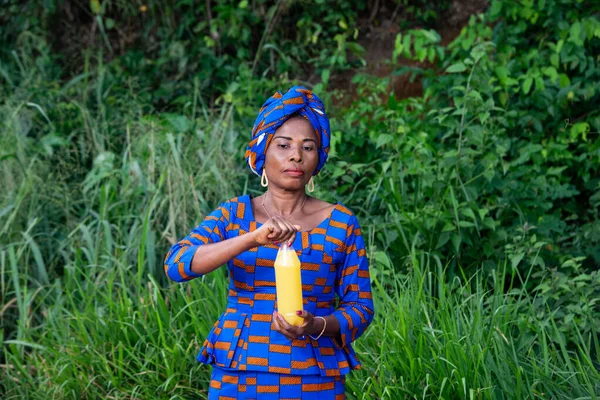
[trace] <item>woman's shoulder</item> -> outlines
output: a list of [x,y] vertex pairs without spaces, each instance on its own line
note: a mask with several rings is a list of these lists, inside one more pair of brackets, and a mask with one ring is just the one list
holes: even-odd
[[220,212],[226,219],[230,219],[232,215],[238,218],[244,218],[249,210],[248,204],[250,200],[249,195],[241,195],[226,200],[221,202],[216,211]]
[[340,202],[330,203],[321,199],[313,198],[313,206],[315,210],[320,210],[322,215],[327,215],[331,219],[339,222],[348,223],[356,219],[356,217],[352,210],[344,204]]
[[244,195],[237,196],[229,199],[223,202],[222,205],[226,205],[230,207],[233,205],[243,204],[247,204],[250,200],[250,196],[248,194],[244,194]]

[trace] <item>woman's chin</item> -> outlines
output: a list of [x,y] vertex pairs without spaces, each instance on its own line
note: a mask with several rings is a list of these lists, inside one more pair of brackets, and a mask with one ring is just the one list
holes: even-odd
[[281,188],[288,191],[297,191],[304,190],[305,186],[304,182],[297,180],[299,181],[290,181],[292,182],[287,181],[282,183]]

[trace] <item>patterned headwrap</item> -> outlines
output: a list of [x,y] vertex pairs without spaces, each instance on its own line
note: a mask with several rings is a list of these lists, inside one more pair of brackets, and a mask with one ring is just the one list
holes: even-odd
[[324,165],[328,156],[330,141],[330,131],[329,120],[326,114],[322,101],[308,89],[302,86],[293,86],[285,95],[278,91],[264,103],[255,122],[252,132],[252,139],[246,148],[245,157],[246,161],[254,173],[261,177],[267,149],[277,129],[294,114],[300,114],[309,121],[314,129],[316,134],[319,159],[318,165],[313,175],[317,175]]

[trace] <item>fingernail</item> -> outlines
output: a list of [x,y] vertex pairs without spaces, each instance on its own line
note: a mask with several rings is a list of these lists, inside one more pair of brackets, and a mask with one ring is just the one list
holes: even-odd
[[278,241],[273,242],[277,245],[278,245],[281,243]]
[[303,311],[300,310],[296,311],[297,316],[298,315],[301,315],[303,313],[301,312]]

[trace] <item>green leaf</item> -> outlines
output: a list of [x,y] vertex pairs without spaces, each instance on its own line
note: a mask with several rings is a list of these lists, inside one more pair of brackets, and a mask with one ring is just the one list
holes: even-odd
[[415,41],[414,45],[415,49],[416,56],[419,61],[419,62],[423,62],[427,56],[427,48],[424,44],[423,42],[424,42],[422,37],[418,37]]
[[185,115],[169,114],[165,114],[166,119],[170,125],[176,132],[181,133],[187,131],[191,128],[191,124],[189,120]]
[[413,37],[409,34],[403,37],[402,45],[405,57],[410,57],[410,50],[412,38]]
[[[542,70],[543,74],[549,77],[552,82],[555,82],[558,78],[558,73],[555,67],[551,66],[553,67],[544,67]],[[555,54],[552,56],[556,56]]]
[[579,46],[583,45],[583,41],[581,38],[581,25],[579,21],[578,21],[573,24],[572,24],[570,29],[569,32],[569,40]]
[[559,68],[560,60],[560,58],[558,54],[552,54],[550,57],[551,64],[556,68]]
[[495,221],[491,218],[489,217],[485,217],[487,218],[483,219],[483,225],[494,231],[495,231],[496,225]]
[[470,228],[468,227],[473,227],[475,226],[474,223],[467,221],[462,220],[464,221],[459,221],[459,226],[461,227]]
[[378,136],[376,142],[376,147],[379,148],[393,141],[393,136],[390,134],[382,134]]
[[523,258],[524,257],[524,253],[518,253],[510,256],[511,265],[513,269],[517,269],[516,268]]
[[537,76],[535,79],[536,85],[536,91],[543,91],[545,88],[545,86],[543,78],[541,76]]
[[330,74],[330,70],[328,69],[324,69],[321,74],[322,81],[324,85],[328,85],[327,84],[329,80]]
[[559,76],[559,85],[561,89],[567,87],[571,85],[570,79],[566,74],[562,73]]
[[428,52],[428,60],[431,64],[432,63],[435,61],[436,52],[434,48],[435,47],[429,47]]
[[446,70],[447,73],[460,73],[466,71],[467,68],[463,62],[458,62],[448,67]]
[[440,41],[440,36],[436,31],[432,30],[423,30],[419,31],[421,32],[423,36],[428,42],[432,43],[436,43]]
[[438,241],[436,245],[436,249],[438,249],[445,245],[449,240],[450,238],[450,234],[447,232],[442,232],[439,236]]
[[248,6],[248,1],[246,0],[241,0],[239,4],[239,8],[244,9],[246,9]]
[[484,178],[489,182],[491,182],[495,175],[495,171],[492,169],[487,169],[483,174]]
[[471,90],[468,94],[469,97],[476,99],[480,101],[483,101],[481,94],[476,90]]
[[491,5],[490,12],[490,16],[493,18],[495,18],[499,16],[501,11],[502,11],[502,5],[503,1],[501,0],[494,0]]
[[452,242],[455,252],[459,252],[461,241],[462,241],[461,238],[460,234],[456,233],[454,234],[453,234],[451,238]]
[[505,85],[509,76],[509,69],[504,66],[498,66],[494,70],[499,79],[501,85]]
[[99,0],[91,0],[90,3],[90,8],[92,12],[92,13],[97,15],[101,13],[101,6]]
[[214,39],[207,35],[206,34],[203,38],[205,42],[206,46],[210,48],[215,47],[216,43]]
[[451,222],[447,222],[444,226],[442,230],[442,232],[454,231],[455,229],[455,227],[453,223]]
[[395,41],[395,45],[393,53],[393,61],[395,62],[397,61],[397,57],[402,54],[404,50],[404,46],[402,42],[402,35],[400,32],[396,37]]
[[582,136],[584,140],[587,140],[587,134],[590,130],[590,125],[586,122],[581,122],[573,125],[570,130],[570,134],[573,139],[577,139],[580,135]]
[[7,344],[14,344],[19,346],[28,347],[41,350],[46,350],[46,347],[43,346],[38,344],[29,342],[22,340],[6,340],[2,343]]
[[561,167],[553,167],[549,168],[546,172],[547,175],[560,175],[566,168],[567,170],[567,166],[563,166]]
[[533,83],[533,79],[534,78],[528,77],[524,80],[522,88],[524,94],[528,94],[530,90]]

